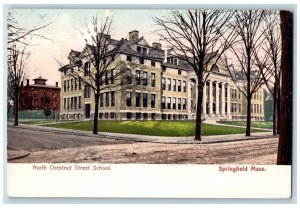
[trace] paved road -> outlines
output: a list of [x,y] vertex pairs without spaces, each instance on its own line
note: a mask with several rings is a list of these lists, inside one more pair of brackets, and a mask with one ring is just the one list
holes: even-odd
[[57,163],[70,162],[83,163],[87,162],[114,163],[129,163],[172,164],[222,164],[226,163],[235,164],[275,164],[278,144],[278,138],[273,138],[241,141],[209,144],[169,144],[146,142],[137,142],[117,140],[97,137],[86,137],[49,132],[37,131],[26,129],[12,127],[8,127],[8,146],[14,148],[23,149],[29,151],[30,155],[26,157],[13,160],[9,162],[22,163],[52,162]]
[[89,137],[85,137],[77,135],[73,135],[65,134],[58,132],[48,132],[35,130],[25,129],[24,128],[8,126],[8,147],[15,149],[21,149],[33,152],[44,150],[55,150],[65,148],[87,147],[90,146],[106,145],[111,144],[129,143],[129,141],[125,141],[103,138],[100,137],[96,138],[91,136]]

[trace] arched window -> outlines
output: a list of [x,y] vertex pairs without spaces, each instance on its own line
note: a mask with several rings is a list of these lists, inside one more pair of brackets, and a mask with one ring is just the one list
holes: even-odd
[[217,65],[215,64],[213,64],[211,68],[211,71],[214,72],[219,72],[219,69]]

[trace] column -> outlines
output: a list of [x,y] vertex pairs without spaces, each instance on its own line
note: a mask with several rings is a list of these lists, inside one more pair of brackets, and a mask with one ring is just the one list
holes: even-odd
[[222,83],[221,99],[221,115],[225,115],[225,83]]
[[209,114],[213,114],[213,107],[212,109],[213,103],[213,96],[212,89],[213,91],[212,87],[213,89],[212,85],[213,83],[210,79],[209,84]]
[[207,114],[206,109],[206,101],[207,97],[206,92],[206,88],[207,86],[205,81],[203,89],[203,113],[204,115]]
[[230,115],[231,113],[231,102],[230,104],[231,100],[230,98],[231,98],[230,86],[228,83],[227,88],[227,115]]
[[216,113],[218,116],[219,112],[219,84],[216,80],[215,85],[216,83]]
[[[191,82],[188,78],[187,80],[187,104],[186,102],[188,113],[188,117],[190,120],[191,116],[191,109],[192,111],[191,106],[191,84],[190,84]],[[172,101],[171,104],[173,101],[172,99]]]

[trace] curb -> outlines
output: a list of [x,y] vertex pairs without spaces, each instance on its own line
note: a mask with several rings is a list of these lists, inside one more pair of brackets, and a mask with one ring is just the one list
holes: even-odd
[[[12,160],[19,159],[24,157],[28,157],[26,156],[30,155],[30,152],[25,150],[14,148],[8,147],[7,152],[7,160]],[[8,152],[11,150],[16,150],[14,151],[25,152],[22,154],[17,156],[11,157],[10,158]]]

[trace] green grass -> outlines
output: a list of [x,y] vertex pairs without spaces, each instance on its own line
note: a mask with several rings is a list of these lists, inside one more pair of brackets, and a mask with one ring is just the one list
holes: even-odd
[[[115,133],[136,134],[142,135],[165,136],[194,136],[194,121],[99,121],[98,128],[99,132],[111,132]],[[203,135],[219,135],[234,134],[245,133],[245,129],[241,128],[222,126],[203,124]],[[92,131],[93,124],[92,121],[84,121],[80,122],[61,123],[55,124],[46,124],[45,126],[68,129],[88,131]],[[252,132],[261,132],[261,130],[252,130]]]
[[[273,127],[273,123],[269,121],[264,121],[260,122],[251,122],[251,127],[257,128],[272,129]],[[246,124],[246,121],[222,121],[218,123],[233,125],[240,126],[244,126],[245,128]]]

